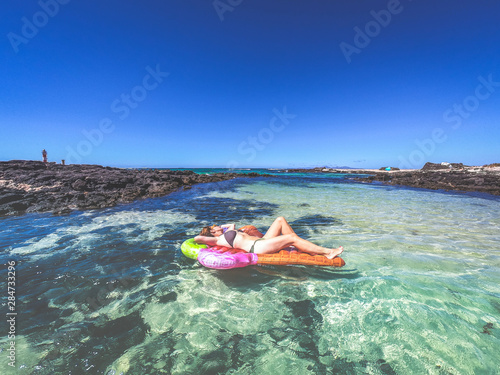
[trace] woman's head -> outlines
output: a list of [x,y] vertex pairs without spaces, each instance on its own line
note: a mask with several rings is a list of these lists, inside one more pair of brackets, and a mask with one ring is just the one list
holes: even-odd
[[215,224],[211,226],[207,226],[203,227],[200,233],[201,236],[209,236],[214,237],[219,236],[223,234],[223,231],[221,227]]

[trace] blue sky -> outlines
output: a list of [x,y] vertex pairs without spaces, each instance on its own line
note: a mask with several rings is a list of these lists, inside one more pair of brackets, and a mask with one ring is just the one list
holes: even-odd
[[114,1],[42,0],[37,2],[9,2],[3,4],[0,50],[0,160],[23,159],[41,160],[41,149],[46,148],[50,161],[129,167],[289,167],[335,166],[368,167],[394,166],[419,168],[426,162],[462,162],[473,165],[500,162],[500,22],[500,2],[438,1],[421,0],[359,1],[174,0]]

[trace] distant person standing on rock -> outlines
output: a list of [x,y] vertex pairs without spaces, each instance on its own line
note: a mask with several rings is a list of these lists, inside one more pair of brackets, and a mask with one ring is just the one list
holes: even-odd
[[42,152],[43,159],[43,162],[45,163],[49,162],[47,160],[47,152],[44,148]]

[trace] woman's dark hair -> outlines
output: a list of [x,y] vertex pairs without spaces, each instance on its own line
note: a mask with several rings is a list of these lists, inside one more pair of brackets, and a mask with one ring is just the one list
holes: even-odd
[[218,225],[213,224],[215,225],[209,226],[207,226],[203,227],[200,233],[201,236],[205,236],[214,237],[212,233],[211,234],[211,229]]

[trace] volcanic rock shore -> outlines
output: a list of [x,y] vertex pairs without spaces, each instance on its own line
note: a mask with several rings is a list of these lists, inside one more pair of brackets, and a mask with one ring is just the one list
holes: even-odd
[[461,163],[454,163],[438,164],[428,162],[419,170],[400,170],[392,167],[390,171],[372,169],[368,170],[354,169],[340,169],[324,167],[304,170],[300,169],[287,170],[290,172],[363,174],[370,175],[365,177],[353,177],[354,180],[366,183],[379,182],[389,185],[396,185],[437,190],[476,192],[485,193],[495,195],[500,195],[500,164],[495,164],[480,166],[466,166]]
[[[98,166],[100,165],[82,165],[78,164],[64,165],[34,161],[14,160],[0,163],[0,216],[11,215],[33,212],[51,212],[55,214],[67,213],[73,210],[80,210],[110,207],[118,204],[131,202],[137,199],[163,196],[181,188],[188,188],[194,184],[227,180],[243,176],[235,173],[218,173],[210,175],[202,175],[188,171],[126,169]],[[244,177],[263,176],[256,173],[244,174]]]
[[422,170],[407,172],[409,171],[397,171],[386,173],[380,172],[367,177],[357,178],[358,181],[365,182],[371,182],[378,181],[388,185],[397,185],[437,190],[475,192],[485,193],[495,195],[500,195],[500,172],[481,168],[473,169],[465,168],[461,170]]

